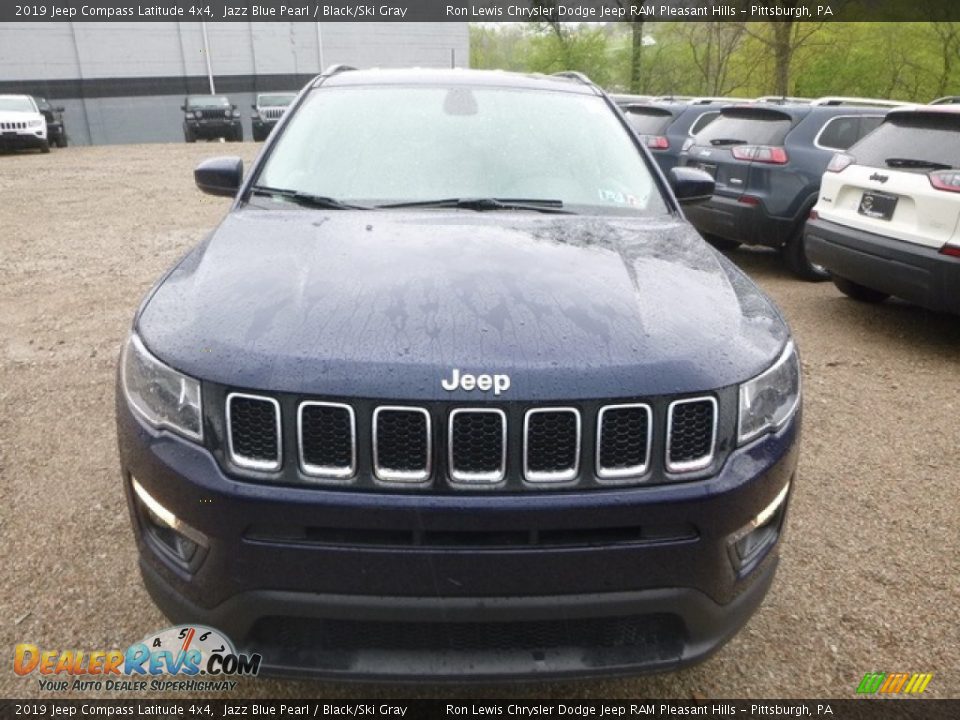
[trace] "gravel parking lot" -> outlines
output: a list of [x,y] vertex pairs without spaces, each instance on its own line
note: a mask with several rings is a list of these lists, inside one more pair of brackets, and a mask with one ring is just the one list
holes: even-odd
[[[927,696],[960,698],[960,529],[960,321],[895,302],[872,308],[844,298],[832,285],[794,281],[771,252],[742,250],[730,254],[779,303],[793,327],[802,352],[806,395],[804,445],[781,567],[773,591],[746,629],[709,662],[679,673],[618,680],[465,688],[425,686],[390,688],[265,680],[240,681],[236,695],[286,697],[610,697],[851,697],[865,671],[934,672]],[[35,675],[23,680],[9,671],[13,645],[25,641],[52,649],[124,647],[167,624],[142,587],[118,473],[113,419],[114,363],[138,301],[157,277],[219,220],[229,201],[203,195],[193,187],[192,169],[202,158],[238,152],[251,161],[258,146],[198,144],[72,148],[41,154],[0,155],[0,397],[4,411],[0,427],[0,541],[4,592],[0,596],[0,648],[7,653],[0,679],[3,697],[42,697]]]

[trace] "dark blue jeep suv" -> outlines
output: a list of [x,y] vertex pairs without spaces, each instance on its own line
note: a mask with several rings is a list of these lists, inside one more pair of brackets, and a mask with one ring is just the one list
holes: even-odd
[[845,150],[878,127],[889,109],[902,103],[845,98],[823,98],[807,103],[784,103],[760,102],[724,107],[718,117],[684,145],[679,165],[704,169],[716,179],[716,193],[710,201],[691,208],[689,215],[692,223],[719,249],[733,249],[741,244],[765,246],[780,250],[787,265],[798,277],[813,281],[829,279],[826,270],[807,259],[803,233],[807,217],[817,200],[822,176],[834,154]]
[[213,625],[262,658],[268,672],[401,680],[560,676],[670,669],[702,659],[732,636],[758,606],[773,581],[780,535],[794,482],[800,431],[800,365],[788,327],[771,301],[685,221],[680,204],[709,198],[713,182],[700,171],[679,167],[665,178],[609,99],[583,76],[535,76],[463,71],[356,71],[341,68],[316,78],[298,95],[246,177],[237,157],[207,161],[196,170],[196,183],[207,192],[236,197],[223,222],[159,281],[139,307],[118,370],[117,417],[121,467],[146,587],[172,621]]

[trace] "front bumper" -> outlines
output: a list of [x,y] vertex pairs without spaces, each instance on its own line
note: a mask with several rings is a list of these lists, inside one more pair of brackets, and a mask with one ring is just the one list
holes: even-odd
[[[269,486],[237,481],[224,473],[208,450],[142,424],[119,396],[118,429],[124,485],[138,541],[145,585],[160,608],[175,622],[200,622],[223,630],[238,646],[263,655],[266,672],[369,679],[492,679],[624,673],[675,668],[702,660],[729,639],[758,607],[772,582],[776,565],[776,542],[745,567],[738,567],[730,540],[795,477],[800,414],[776,433],[733,452],[716,476],[684,484],[574,492],[533,492],[509,495],[425,495]],[[131,475],[163,506],[208,538],[208,545],[189,568],[178,566],[152,542],[131,489]],[[462,538],[518,528],[617,528],[631,525],[651,528],[640,541],[533,547],[478,546]],[[451,546],[391,547],[389,531],[412,527],[438,533],[472,530]],[[302,526],[343,529],[343,538],[315,542],[287,541],[262,529]],[[685,535],[662,531],[679,527],[693,529]]]
[[207,120],[193,121],[185,123],[185,127],[189,128],[198,137],[219,137],[226,133],[233,133],[243,126],[241,122],[238,118],[237,120]]
[[41,129],[34,130],[10,131],[4,131],[0,132],[0,149],[19,149],[40,148],[47,140],[45,131]]
[[808,221],[805,233],[806,252],[811,261],[824,266],[834,275],[900,298],[932,310],[960,314],[960,259],[940,254],[934,249],[844,226],[822,219]]
[[699,232],[744,244],[780,248],[788,241],[794,231],[794,223],[792,219],[780,218],[769,215],[761,204],[745,204],[737,198],[718,195],[714,195],[711,199],[702,203],[692,204],[684,207],[684,214]]

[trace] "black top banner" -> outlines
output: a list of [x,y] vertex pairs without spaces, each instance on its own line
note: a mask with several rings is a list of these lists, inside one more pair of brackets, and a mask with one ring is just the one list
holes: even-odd
[[122,0],[38,0],[34,2],[0,3],[0,21],[83,22],[122,21],[221,21],[406,22],[619,22],[700,21],[761,22],[778,21],[821,22],[852,21],[887,22],[960,20],[960,3],[956,0],[567,0],[395,0],[389,2],[369,2],[341,0],[159,0],[140,2]]
[[477,699],[435,700],[376,699],[348,701],[340,700],[292,699],[278,700],[260,699],[216,700],[179,698],[175,700],[70,700],[42,699],[26,701],[0,700],[0,718],[114,718],[137,717],[218,719],[239,717],[300,718],[391,718],[395,720],[490,718],[525,720],[590,720],[620,718],[740,718],[747,720],[778,718],[818,718],[838,720],[955,720],[960,714],[960,700],[895,699],[789,700],[724,700],[702,701],[661,700],[542,700]]

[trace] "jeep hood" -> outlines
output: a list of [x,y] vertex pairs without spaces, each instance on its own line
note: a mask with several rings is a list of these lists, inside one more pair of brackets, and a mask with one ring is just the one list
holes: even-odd
[[776,359],[789,333],[775,306],[737,268],[707,245],[688,224],[676,218],[610,218],[471,211],[333,211],[246,207],[231,214],[158,285],[142,308],[135,325],[147,347],[163,361],[189,375],[234,387],[321,395],[407,399],[491,400],[492,393],[443,390],[440,380],[453,372],[509,374],[511,387],[499,400],[551,400],[616,397],[703,391],[740,382],[760,373]]

